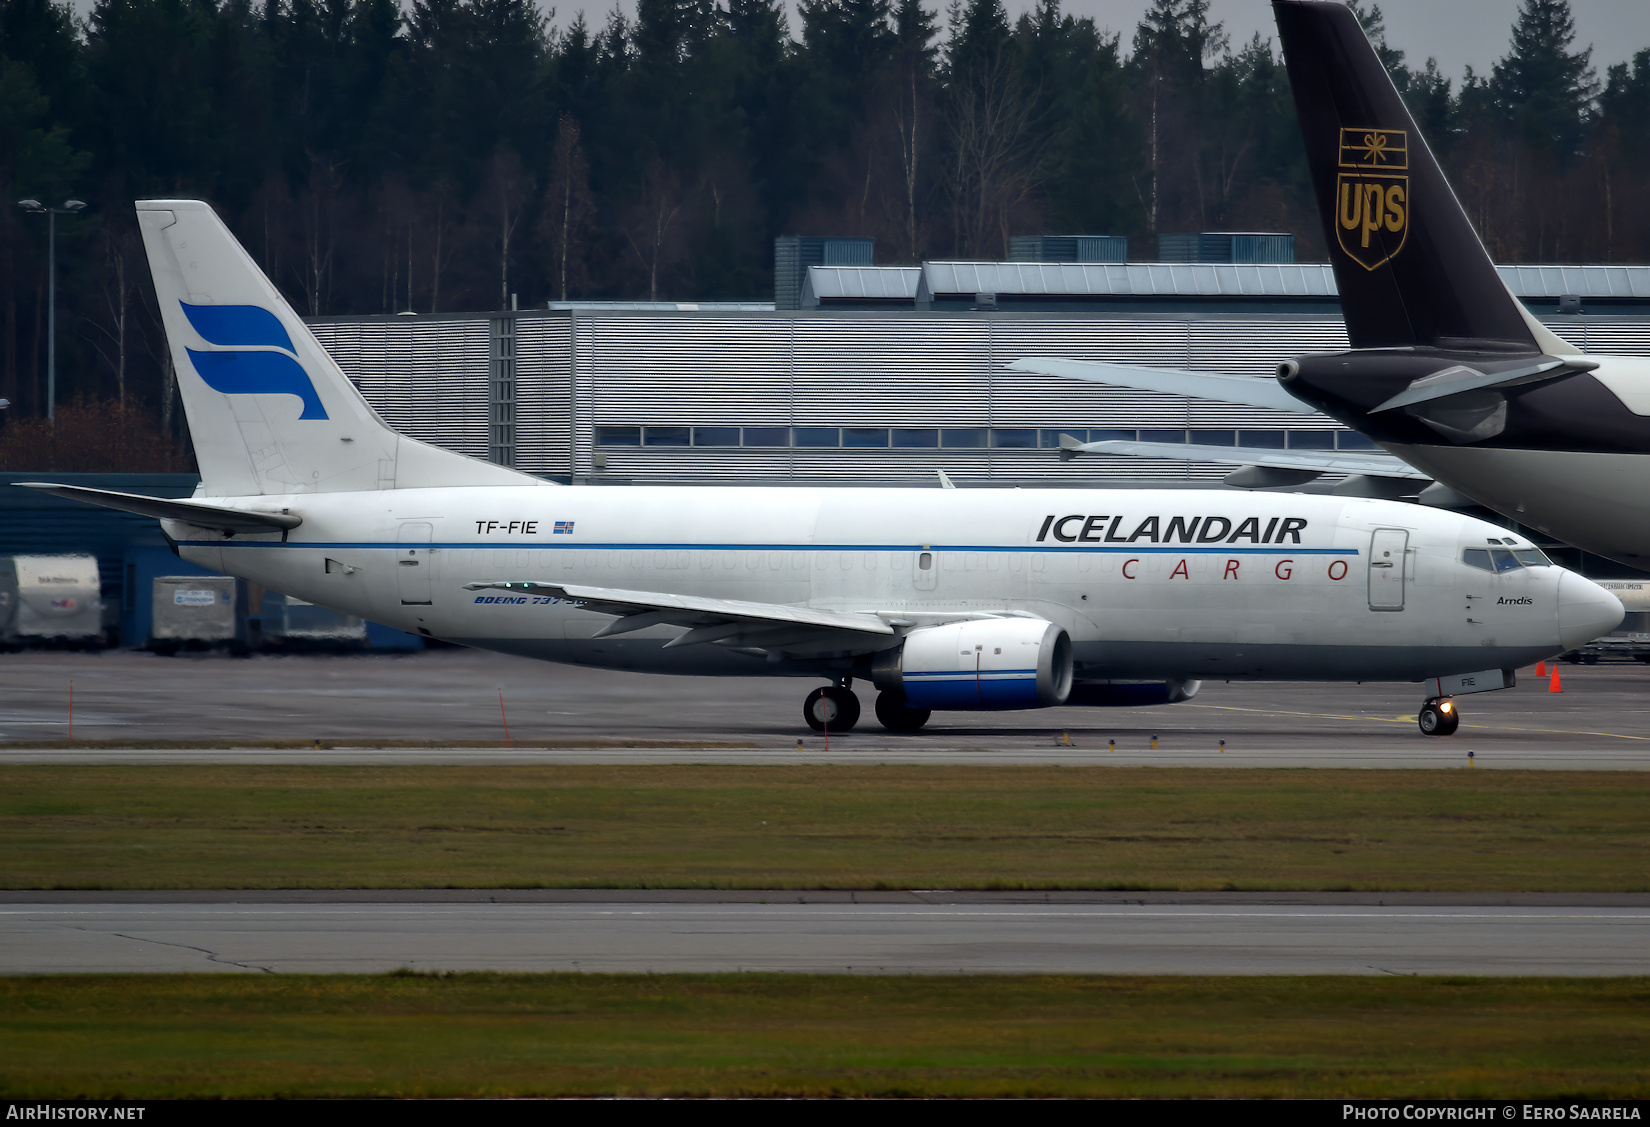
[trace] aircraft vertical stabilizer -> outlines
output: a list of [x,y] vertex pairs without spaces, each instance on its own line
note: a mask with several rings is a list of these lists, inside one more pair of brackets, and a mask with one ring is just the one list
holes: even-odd
[[1275,0],[1273,5],[1330,257],[1336,276],[1349,335],[1353,348],[1426,347],[1467,350],[1540,352],[1522,310],[1500,279],[1491,260],[1353,13],[1344,4],[1312,0]]
[[432,486],[547,484],[535,478],[408,439],[391,429],[362,398],[305,325],[209,206],[194,200],[147,200],[136,203],[138,216],[206,496],[313,493]]

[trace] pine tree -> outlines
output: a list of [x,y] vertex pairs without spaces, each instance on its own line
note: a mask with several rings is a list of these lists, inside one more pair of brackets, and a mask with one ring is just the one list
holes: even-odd
[[1525,143],[1535,150],[1549,152],[1563,161],[1577,154],[1598,83],[1590,66],[1591,47],[1577,51],[1571,49],[1576,34],[1568,0],[1524,0],[1512,33],[1511,53],[1493,68],[1492,86],[1499,105]]

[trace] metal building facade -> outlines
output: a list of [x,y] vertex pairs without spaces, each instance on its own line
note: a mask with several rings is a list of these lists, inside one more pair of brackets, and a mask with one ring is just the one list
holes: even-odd
[[[1089,456],[1064,464],[1052,448],[1061,430],[1133,430],[1150,439],[1234,442],[1238,432],[1288,434],[1290,443],[1322,447],[1338,429],[1332,420],[1006,371],[1004,365],[1025,356],[1057,356],[1270,376],[1279,361],[1300,353],[1346,348],[1341,318],[1326,314],[1227,316],[1082,313],[676,313],[576,309],[467,316],[320,319],[311,328],[373,405],[393,426],[426,441],[556,478],[621,482],[749,481],[930,482],[939,468],[960,482],[1080,485],[1217,480],[1230,465]],[[1650,317],[1556,317],[1547,321],[1558,334],[1591,351],[1650,355]],[[804,445],[835,430],[836,445]],[[935,445],[899,445],[933,434]]]

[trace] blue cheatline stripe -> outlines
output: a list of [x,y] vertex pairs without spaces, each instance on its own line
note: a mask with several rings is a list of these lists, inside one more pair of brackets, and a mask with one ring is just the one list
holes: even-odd
[[966,677],[972,680],[976,677],[1036,677],[1036,670],[906,670],[900,677]]
[[1128,546],[964,545],[859,544],[624,543],[510,542],[347,542],[180,540],[179,546],[333,549],[347,549],[538,550],[604,550],[627,551],[666,550],[712,551],[858,551],[1026,553],[1072,553],[1142,555],[1225,555],[1356,556],[1362,553],[1358,548],[1308,548],[1295,545],[1248,547],[1224,546]]
[[974,673],[967,670],[957,673],[900,673],[901,681],[921,681],[922,685],[938,685],[947,681],[1036,681],[1036,670],[1028,670],[1022,673]]

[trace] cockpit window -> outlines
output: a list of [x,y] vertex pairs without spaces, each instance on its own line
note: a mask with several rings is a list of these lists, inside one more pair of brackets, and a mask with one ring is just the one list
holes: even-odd
[[1553,566],[1551,560],[1543,553],[1536,549],[1516,549],[1515,554],[1519,561],[1528,567],[1536,567]]
[[1497,572],[1505,572],[1520,569],[1523,565],[1511,550],[1503,549],[1491,549],[1491,555]]
[[1493,572],[1495,569],[1490,557],[1490,552],[1486,549],[1476,549],[1470,548],[1465,550],[1463,557],[1463,562],[1470,566]]

